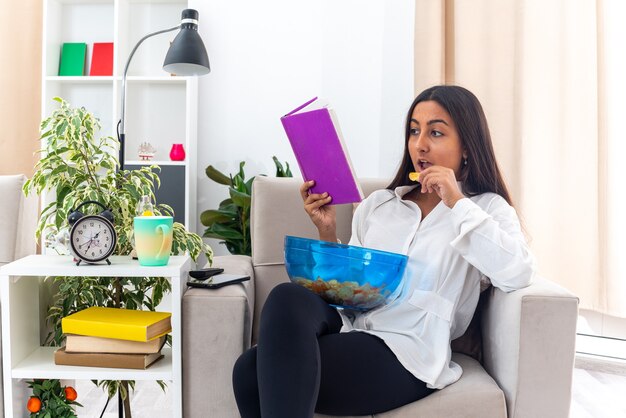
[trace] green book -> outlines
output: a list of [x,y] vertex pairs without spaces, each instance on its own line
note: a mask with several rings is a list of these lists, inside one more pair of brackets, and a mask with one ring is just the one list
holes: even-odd
[[83,76],[84,74],[86,51],[87,46],[86,43],[63,43],[59,70],[59,76]]

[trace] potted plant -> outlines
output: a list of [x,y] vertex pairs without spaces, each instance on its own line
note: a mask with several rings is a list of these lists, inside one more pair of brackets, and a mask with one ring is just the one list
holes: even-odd
[[[215,182],[228,186],[229,197],[221,202],[218,209],[211,209],[204,211],[201,215],[201,223],[207,227],[203,235],[204,237],[222,239],[220,243],[225,244],[231,254],[251,255],[250,218],[250,214],[253,177],[246,181],[244,169],[245,162],[241,161],[239,167],[239,171],[234,175],[227,176],[210,165],[206,169],[206,175]],[[276,177],[293,177],[287,162],[284,168],[274,155],[273,160],[276,167]]]
[[32,389],[32,395],[28,400],[26,406],[31,418],[76,418],[77,416],[72,406],[78,406],[82,407],[82,405],[76,401],[77,397],[77,392],[73,387],[69,386],[62,387],[58,379],[48,379],[50,380],[34,379],[36,380],[26,382],[28,387]]
[[[142,196],[147,195],[154,201],[154,189],[159,186],[159,167],[155,165],[145,166],[138,170],[120,170],[115,151],[120,143],[112,137],[95,138],[100,126],[98,120],[84,108],[73,108],[61,98],[54,98],[61,105],[49,117],[43,120],[40,127],[42,144],[41,158],[36,165],[34,176],[24,184],[24,194],[52,192],[56,198],[46,205],[41,213],[36,234],[37,239],[44,235],[46,243],[62,254],[67,254],[68,213],[83,201],[94,200],[113,210],[118,241],[115,255],[130,255],[132,248],[133,220],[136,208]],[[64,339],[61,328],[61,318],[91,306],[102,306],[135,309],[155,310],[171,286],[168,280],[162,277],[135,277],[131,278],[107,277],[72,279],[65,277],[48,277],[44,280],[51,284],[55,291],[53,303],[49,308],[47,317],[51,330],[46,341],[49,345],[60,346]],[[174,223],[173,244],[172,252],[176,254],[188,252],[195,261],[202,252],[212,263],[212,250],[197,234],[189,232],[181,223]],[[126,418],[131,417],[128,391],[135,383],[126,381],[104,381],[95,383],[107,390],[109,398],[117,393],[123,399]],[[174,215],[170,206],[160,204],[155,206],[155,214]]]

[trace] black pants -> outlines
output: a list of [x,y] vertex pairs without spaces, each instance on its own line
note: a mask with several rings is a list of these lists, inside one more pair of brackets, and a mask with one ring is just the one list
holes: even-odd
[[339,333],[342,323],[339,314],[316,295],[304,288],[292,283],[285,283],[275,287],[268,298],[262,311],[258,344],[240,356],[233,369],[233,388],[241,417],[296,418],[312,417],[314,412],[332,415],[365,415],[387,411],[425,397],[433,391],[404,368],[383,341],[375,336],[361,332]]

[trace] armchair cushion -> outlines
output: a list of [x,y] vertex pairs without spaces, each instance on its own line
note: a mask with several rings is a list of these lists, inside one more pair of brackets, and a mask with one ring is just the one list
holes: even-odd
[[[475,417],[488,418],[506,418],[506,411],[505,400],[503,392],[477,361],[467,356],[460,354],[453,354],[453,360],[463,367],[463,375],[459,381],[441,390],[436,391],[425,398],[399,408],[372,416],[376,418],[436,417],[457,418],[471,418]],[[330,418],[326,415],[316,414],[315,418]]]

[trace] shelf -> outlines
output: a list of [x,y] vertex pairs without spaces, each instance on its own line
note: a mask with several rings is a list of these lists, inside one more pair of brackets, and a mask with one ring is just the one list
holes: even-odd
[[[0,290],[2,313],[3,373],[4,389],[4,417],[23,416],[23,400],[29,394],[23,379],[111,380],[161,380],[171,382],[172,400],[172,417],[182,417],[182,345],[181,304],[191,260],[189,256],[171,256],[167,266],[157,267],[144,267],[130,257],[117,256],[111,257],[112,265],[87,265],[75,266],[70,256],[60,256],[32,255],[0,267]],[[40,343],[41,334],[45,329],[40,303],[43,289],[40,285],[40,276],[56,276],[73,276],[78,281],[83,277],[167,277],[171,283],[171,297],[167,311],[171,311],[172,347],[164,347],[162,351],[163,357],[144,370],[132,369],[60,365],[53,364],[56,347],[42,347]],[[44,293],[44,298],[50,297]]]
[[71,256],[47,255],[31,255],[0,267],[0,274],[10,276],[71,276],[82,277],[86,276],[115,277],[137,277],[139,273],[141,277],[167,277],[178,276],[182,265],[190,261],[187,256],[171,256],[167,266],[152,267],[148,266],[140,266],[137,260],[133,260],[128,256],[114,256],[110,258],[112,265],[102,264],[83,264],[76,266]]
[[[43,18],[42,73],[42,119],[50,116],[59,107],[52,97],[61,97],[73,107],[84,107],[100,121],[100,130],[94,135],[116,137],[122,108],[122,84],[123,72],[130,53],[146,34],[180,25],[181,11],[189,7],[189,0],[43,0]],[[135,52],[127,72],[125,115],[125,164],[137,167],[153,164],[185,173],[161,191],[160,201],[173,207],[178,205],[176,220],[193,229],[196,222],[197,178],[192,175],[196,170],[198,115],[197,77],[173,76],[161,68],[171,42],[177,36],[178,30],[147,38]],[[85,76],[58,76],[62,45],[67,42],[83,42],[87,44]],[[113,42],[113,74],[109,76],[89,76],[94,42]],[[156,148],[152,162],[140,161],[138,150],[142,142],[149,142]],[[168,161],[173,143],[182,143],[188,158],[183,162]],[[45,207],[52,199],[44,195],[42,203]]]
[[178,82],[164,81],[154,82],[145,77],[142,81],[129,82],[127,93],[126,132],[126,160],[140,161],[138,151],[141,143],[150,142],[155,149],[153,161],[168,161],[173,143],[184,143],[185,152],[189,152],[190,145],[187,141],[187,119],[188,115],[187,96],[187,84]]
[[[189,77],[175,76],[127,76],[127,82],[132,83],[144,82],[157,83],[185,83]],[[120,81],[122,77],[118,77]]]
[[87,44],[87,51],[85,63],[85,70],[87,74],[91,66],[92,47],[94,42],[114,42],[115,34],[114,30],[115,20],[115,0],[76,1],[51,0],[44,2],[44,16],[45,22],[43,71],[48,76],[58,76],[59,62],[63,43],[74,42],[83,42]]
[[[188,2],[176,0],[150,2],[129,0],[119,0],[120,19],[118,23],[119,57],[123,57],[116,63],[118,72],[122,74],[128,56],[134,45],[147,34],[157,31],[174,27],[180,25],[181,12],[188,7]],[[136,51],[128,70],[128,75],[139,76],[164,76],[162,68],[163,61],[170,44],[176,35],[176,30],[148,38]]]
[[[92,83],[101,82],[122,81],[122,76],[46,76],[45,81],[62,82]],[[185,83],[188,79],[188,77],[176,76],[127,76],[127,82],[132,83],[142,82],[159,83]]]
[[146,166],[154,165],[165,166],[185,166],[187,161],[178,161],[156,160],[146,161],[140,160],[126,160],[125,166],[133,165]]
[[111,104],[114,98],[113,85],[113,81],[107,80],[94,79],[90,77],[70,77],[66,80],[56,80],[66,77],[55,77],[55,80],[46,80],[44,84],[45,88],[45,97],[42,96],[44,113],[43,117],[49,117],[54,110],[59,109],[59,104],[51,99],[54,97],[61,97],[73,107],[83,107],[93,114],[100,120],[101,130],[96,133],[96,137],[103,136],[113,136],[115,132],[113,114],[113,108]]
[[77,83],[109,83],[114,80],[114,76],[46,76],[46,81],[60,82]]
[[[117,380],[171,380],[172,417],[182,417],[182,364],[181,301],[192,260],[187,256],[173,256],[166,267],[145,267],[129,257],[114,256],[110,258],[112,265],[105,264],[76,266],[72,256],[51,254],[31,256],[0,267],[0,279],[3,315],[2,328],[5,357],[4,416],[22,416],[25,384],[20,379],[43,378]],[[181,11],[189,7],[188,0],[43,0],[42,85],[42,118],[47,118],[59,107],[52,97],[61,97],[74,107],[84,107],[99,119],[101,128],[95,136],[116,136],[121,109],[123,71],[129,55],[139,40],[150,33],[180,25]],[[44,332],[43,313],[38,303],[40,278],[49,276],[70,277],[79,280],[84,277],[165,277],[172,285],[171,301],[172,321],[172,349],[163,350],[165,357],[146,370],[115,369],[54,365],[54,348],[40,346],[40,334]],[[135,52],[127,72],[125,134],[126,165],[137,167],[152,165],[161,166],[161,188],[155,191],[159,203],[169,204],[176,211],[175,220],[185,225],[194,225],[196,221],[196,176],[197,134],[198,112],[197,77],[171,76],[161,68],[171,42],[178,32],[173,31],[146,39]],[[84,76],[58,76],[60,59],[63,43],[82,42],[88,44]],[[109,76],[88,76],[95,42],[113,42],[113,73]],[[153,161],[141,161],[137,151],[142,142],[150,142],[156,149]],[[169,161],[169,154],[173,143],[183,143],[187,157],[186,161]],[[55,197],[55,191],[42,196],[42,205],[49,204]]]
[[177,0],[125,0],[129,3],[134,4],[150,4],[154,5],[165,4],[170,4],[185,5],[187,1]]
[[110,368],[56,365],[54,363],[54,352],[58,347],[39,347],[34,352],[12,369],[12,378],[32,379],[39,378],[53,379],[116,380],[172,380],[172,356],[170,347],[164,347],[162,351],[165,357],[158,361],[145,370]]
[[56,3],[63,4],[74,5],[95,4],[109,4],[113,5],[114,2],[111,0],[56,0]]

